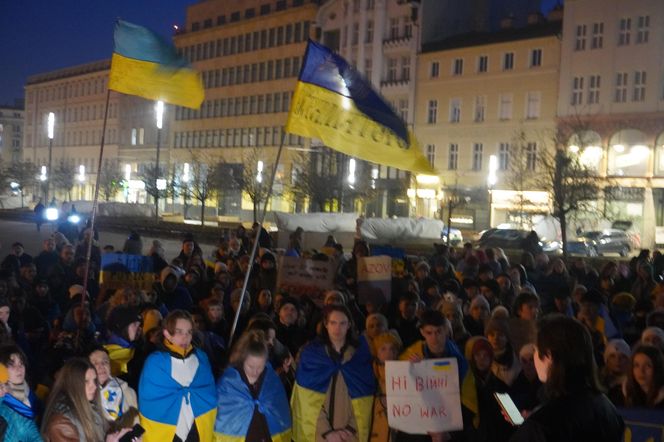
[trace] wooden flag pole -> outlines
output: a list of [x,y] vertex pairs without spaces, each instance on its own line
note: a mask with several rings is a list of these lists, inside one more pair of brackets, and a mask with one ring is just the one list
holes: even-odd
[[86,262],[83,286],[83,294],[81,303],[82,305],[85,301],[87,290],[91,256],[92,250],[92,246],[94,242],[94,233],[96,216],[99,194],[100,181],[105,141],[105,135],[107,123],[111,89],[108,88],[105,106],[104,118],[101,139],[97,171],[92,210],[90,220],[90,238],[87,245],[86,258]]
[[229,338],[228,349],[232,347],[233,340],[243,303],[244,299],[257,251],[261,230],[266,217],[268,204],[271,196],[278,166],[284,143],[286,134],[287,133],[283,130],[280,144],[272,172],[269,187],[265,199],[263,211],[259,223],[257,232],[255,236],[254,241],[249,260],[249,265],[244,280],[239,305],[236,311]]

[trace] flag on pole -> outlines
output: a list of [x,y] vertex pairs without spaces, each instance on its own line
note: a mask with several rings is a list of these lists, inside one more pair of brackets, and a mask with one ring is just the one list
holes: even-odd
[[193,70],[186,60],[180,57],[173,46],[155,33],[143,27],[118,19],[115,26],[114,35],[114,51],[112,59],[109,83],[109,89],[131,95],[136,95],[147,99],[158,100],[173,104],[196,109],[199,108],[204,98],[204,92],[199,73]]
[[317,138],[331,148],[351,156],[375,163],[423,174],[436,174],[419,147],[414,136],[408,129],[406,124],[372,87],[347,61],[324,46],[309,40],[285,129],[287,132],[307,137]]

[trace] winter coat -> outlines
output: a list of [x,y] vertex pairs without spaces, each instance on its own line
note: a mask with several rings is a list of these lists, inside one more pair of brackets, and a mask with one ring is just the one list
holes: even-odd
[[7,425],[4,436],[3,441],[8,442],[41,442],[42,438],[36,425],[34,419],[30,419],[20,414],[9,407],[4,402],[0,404],[0,418],[4,419]]

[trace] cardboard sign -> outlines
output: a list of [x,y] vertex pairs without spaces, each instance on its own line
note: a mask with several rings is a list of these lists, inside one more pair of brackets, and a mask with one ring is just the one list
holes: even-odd
[[412,434],[426,434],[430,432],[443,432],[454,431],[463,429],[457,362],[455,358],[428,359],[417,363],[406,361],[386,361],[386,372],[387,412],[389,427]]
[[113,253],[107,253],[102,256],[101,264],[100,285],[103,290],[114,290],[120,288],[132,288],[138,290],[150,290],[155,280],[155,276],[153,268],[153,258],[148,256]]
[[398,278],[403,277],[405,272],[406,255],[404,248],[399,248],[387,246],[371,246],[371,256],[380,256],[384,255],[392,257],[392,276]]
[[324,292],[328,290],[333,289],[336,265],[334,261],[318,261],[297,257],[280,256],[278,264],[277,287],[278,292],[286,293],[292,296],[299,297],[306,295],[315,302],[318,306],[323,306],[323,300]]
[[373,256],[371,257],[362,257],[358,259],[357,278],[358,276],[358,302],[363,305],[369,302],[376,302],[374,298],[378,297],[382,298],[384,304],[389,303],[391,298],[392,258],[388,256]]

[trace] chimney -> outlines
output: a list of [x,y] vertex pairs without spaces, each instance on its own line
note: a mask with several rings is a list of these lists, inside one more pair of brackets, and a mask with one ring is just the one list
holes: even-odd
[[500,28],[503,29],[509,29],[513,28],[514,24],[514,17],[511,15],[500,20]]
[[559,4],[550,11],[547,17],[547,21],[553,22],[562,21],[563,19],[564,11],[564,7],[563,6]]

